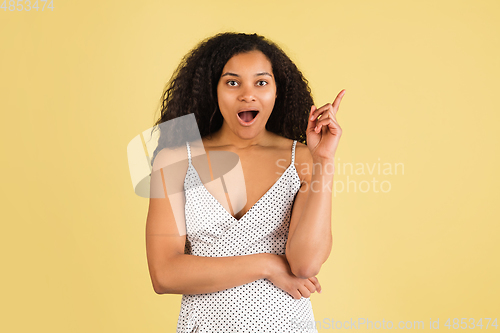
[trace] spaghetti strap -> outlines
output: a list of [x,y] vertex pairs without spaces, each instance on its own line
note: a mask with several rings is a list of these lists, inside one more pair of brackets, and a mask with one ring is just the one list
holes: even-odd
[[191,155],[190,146],[188,141],[186,141],[187,150],[188,158],[188,162],[190,166],[191,164]]
[[293,142],[292,151],[292,157],[291,164],[294,164],[295,158],[295,149],[297,141],[298,140],[294,140]]

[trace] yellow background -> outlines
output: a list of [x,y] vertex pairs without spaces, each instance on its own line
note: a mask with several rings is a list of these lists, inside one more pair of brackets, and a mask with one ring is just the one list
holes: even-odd
[[153,126],[162,89],[183,56],[200,40],[222,31],[257,32],[280,44],[310,82],[316,106],[331,102],[342,89],[346,90],[337,118],[344,131],[336,156],[338,163],[351,163],[404,165],[404,174],[336,174],[336,181],[388,181],[391,186],[389,192],[337,192],[333,202],[333,251],[318,276],[324,292],[311,295],[316,321],[366,318],[373,321],[423,321],[427,332],[430,320],[439,319],[442,331],[447,318],[500,318],[499,221],[499,152],[500,2],[494,1],[102,1],[54,1],[54,11],[0,11],[0,91],[2,168],[1,251],[2,255],[0,332],[174,332],[182,296],[154,294],[148,272],[144,234],[148,200],[133,194],[125,147],[137,134]]

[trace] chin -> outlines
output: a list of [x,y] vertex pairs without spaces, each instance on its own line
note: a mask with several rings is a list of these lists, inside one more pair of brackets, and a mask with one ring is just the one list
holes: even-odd
[[243,139],[252,139],[258,136],[260,133],[264,131],[264,129],[246,128],[241,129],[241,128],[234,132],[238,137],[239,137]]

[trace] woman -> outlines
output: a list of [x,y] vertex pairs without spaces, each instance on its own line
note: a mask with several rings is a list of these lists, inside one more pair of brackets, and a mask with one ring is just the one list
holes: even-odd
[[[221,33],[200,43],[183,60],[164,92],[161,115],[156,125],[194,114],[203,149],[209,152],[195,160],[193,150],[195,143],[186,136],[186,128],[173,127],[160,133],[159,144],[153,155],[151,184],[161,183],[169,195],[164,198],[151,198],[146,227],[147,257],[153,288],[158,293],[183,294],[176,332],[289,332],[316,331],[309,295],[322,289],[315,276],[328,257],[332,247],[331,222],[331,190],[333,179],[332,167],[341,132],[335,117],[345,90],[341,91],[333,102],[316,109],[306,80],[296,66],[276,44],[256,34]],[[226,206],[220,203],[224,198],[203,186],[209,184],[215,152],[230,152],[238,156],[244,179]],[[170,189],[183,187],[184,191],[174,202]],[[166,173],[166,161],[181,161]],[[240,198],[246,199],[242,209],[233,209]],[[174,210],[185,212],[181,222]],[[278,161],[285,161],[286,170],[276,177],[284,167]],[[200,161],[211,160],[207,167]]]

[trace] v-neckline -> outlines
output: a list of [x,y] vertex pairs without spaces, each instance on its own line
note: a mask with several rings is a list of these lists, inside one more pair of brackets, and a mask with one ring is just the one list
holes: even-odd
[[238,219],[235,217],[229,212],[227,210],[208,190],[203,183],[196,169],[192,163],[190,163],[189,167],[192,167],[204,191],[208,192],[207,193],[225,213],[231,217],[234,221],[239,222],[245,218],[260,202],[263,198],[267,196],[270,191],[279,183],[287,171],[293,167],[294,169],[295,167],[295,163],[294,165],[293,160],[287,168],[273,185],[256,201],[240,219]]

